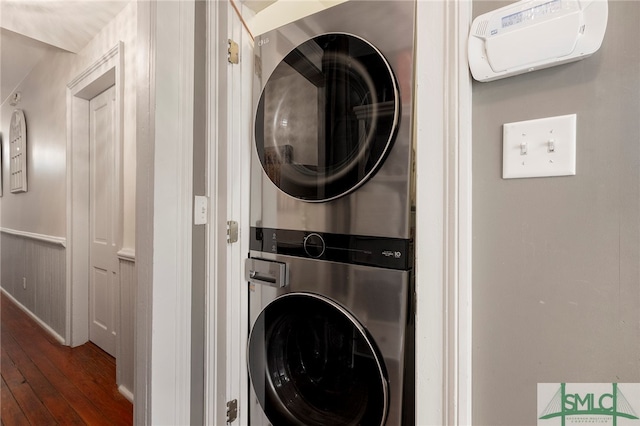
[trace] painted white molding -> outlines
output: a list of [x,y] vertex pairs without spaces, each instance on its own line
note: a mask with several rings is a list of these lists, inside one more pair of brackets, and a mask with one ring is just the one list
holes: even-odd
[[67,86],[72,89],[78,86],[86,86],[83,82],[87,77],[91,79],[91,75],[97,72],[100,76],[104,73],[102,68],[106,67],[108,69],[112,67],[113,59],[119,55],[124,44],[120,42],[103,55],[91,65],[72,80]]
[[135,234],[136,254],[136,291],[134,383],[134,393],[136,400],[133,423],[137,425],[150,425],[152,401],[151,389],[152,367],[152,349],[151,345],[153,334],[152,324],[153,314],[152,310],[153,288],[153,215],[154,163],[155,117],[155,67],[157,22],[156,17],[157,1],[139,1],[137,5],[137,37],[136,48],[138,63],[136,86],[136,205],[135,209],[136,221]]
[[227,382],[233,378],[227,376],[226,368],[227,364],[227,258],[226,223],[228,219],[227,204],[227,125],[228,69],[227,54],[228,24],[230,9],[228,2],[216,2],[207,3],[207,24],[207,106],[208,112],[207,123],[209,155],[207,168],[210,174],[207,194],[211,202],[207,242],[209,257],[207,261],[208,279],[206,286],[207,299],[205,317],[205,375],[205,404],[204,423],[213,425],[226,424]]
[[6,228],[0,228],[0,232],[12,235],[35,240],[61,246],[61,247],[66,248],[66,238],[62,237],[51,236],[42,234],[34,233],[23,231]]
[[178,2],[157,2],[155,8],[155,85],[152,89],[155,93],[154,135],[152,142],[154,148],[152,194],[153,199],[152,232],[153,257],[152,261],[151,336],[151,359],[147,360],[151,365],[150,390],[151,401],[149,423],[185,425],[190,423],[191,359],[191,275],[192,259],[193,135],[195,0],[183,0]]
[[416,423],[422,425],[468,425],[472,422],[471,363],[471,189],[471,85],[465,53],[466,39],[471,18],[471,2],[467,0],[450,2],[418,2],[418,36],[416,73],[417,91],[416,117],[417,159],[416,287],[417,302],[416,335],[417,378],[416,382],[417,402]]
[[124,261],[135,262],[135,250],[131,248],[123,248],[117,252],[117,255],[119,259]]
[[446,2],[445,35],[445,75],[447,79],[444,110],[445,118],[445,165],[447,174],[445,178],[446,208],[445,230],[447,234],[446,238],[444,295],[445,299],[445,388],[447,392],[445,399],[446,412],[445,424],[458,425],[472,425],[472,322],[471,276],[472,260],[471,256],[472,238],[471,230],[472,222],[472,174],[471,139],[472,125],[471,82],[466,51],[468,32],[471,23],[472,3],[467,0]]
[[3,297],[7,297],[9,299],[18,307],[30,317],[41,327],[55,339],[59,343],[63,345],[65,344],[65,339],[61,336],[54,330],[50,327],[36,315],[16,299],[2,287],[1,290]]
[[116,85],[115,118],[116,156],[115,199],[118,200],[115,209],[118,215],[116,222],[116,233],[119,244],[122,238],[121,202],[122,196],[122,175],[121,161],[123,138],[123,81],[124,45],[122,41],[117,44],[72,80],[67,87],[67,201],[66,239],[69,246],[67,252],[66,278],[67,304],[66,326],[67,344],[73,347],[87,342],[89,338],[89,182],[89,100],[113,85]]
[[454,195],[455,204],[450,206],[456,231],[452,245],[453,255],[449,262],[450,270],[454,271],[454,282],[448,287],[455,290],[453,297],[450,296],[449,341],[453,343],[451,350],[454,360],[450,377],[453,384],[449,386],[449,417],[454,425],[473,425],[472,410],[472,357],[473,353],[472,338],[472,156],[472,82],[468,64],[467,47],[468,32],[472,22],[472,0],[459,0],[454,2],[448,2],[448,50],[451,56],[447,62],[450,67],[448,74],[452,80],[449,86],[450,92],[448,98],[451,102],[447,111],[451,128],[450,134],[451,154],[449,162],[454,164],[456,187],[449,189]]
[[118,388],[119,393],[124,396],[127,400],[133,404],[134,404],[134,396],[132,392],[124,386],[123,385],[119,385]]

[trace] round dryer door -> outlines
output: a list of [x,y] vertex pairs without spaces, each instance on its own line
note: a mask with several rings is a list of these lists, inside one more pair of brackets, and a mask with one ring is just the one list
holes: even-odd
[[307,293],[291,293],[273,300],[259,315],[251,331],[248,348],[248,369],[255,393],[269,421],[275,425],[337,426],[342,425],[383,425],[386,418],[388,407],[388,383],[385,369],[377,348],[364,328],[343,307],[321,296]]
[[357,188],[373,175],[384,160],[393,143],[399,118],[400,101],[396,80],[387,61],[375,47],[363,39],[347,34],[332,33],[315,37],[298,46],[279,63],[265,85],[258,103],[255,120],[255,139],[258,156],[269,179],[284,192],[296,198],[311,202],[320,202],[335,199]]

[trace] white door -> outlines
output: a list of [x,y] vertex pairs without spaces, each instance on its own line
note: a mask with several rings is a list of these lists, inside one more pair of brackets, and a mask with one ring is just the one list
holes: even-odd
[[116,331],[119,295],[117,270],[118,266],[115,238],[115,209],[116,204],[115,193],[116,154],[115,145],[115,85],[90,100],[90,109],[90,289],[89,293],[90,303],[90,340],[114,357],[116,353]]

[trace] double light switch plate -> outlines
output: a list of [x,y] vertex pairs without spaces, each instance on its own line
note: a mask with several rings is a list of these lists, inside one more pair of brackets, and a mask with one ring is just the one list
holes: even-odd
[[503,179],[576,175],[576,114],[567,115],[503,124]]

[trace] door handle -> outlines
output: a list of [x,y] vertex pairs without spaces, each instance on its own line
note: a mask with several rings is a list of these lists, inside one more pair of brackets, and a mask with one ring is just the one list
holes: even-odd
[[264,276],[259,274],[258,271],[251,270],[249,274],[249,281],[256,282],[262,282],[272,284],[276,284],[276,278],[271,276]]
[[256,284],[267,285],[278,288],[285,287],[288,283],[287,268],[285,263],[259,259],[250,258],[246,260],[245,269],[245,274],[247,281]]

